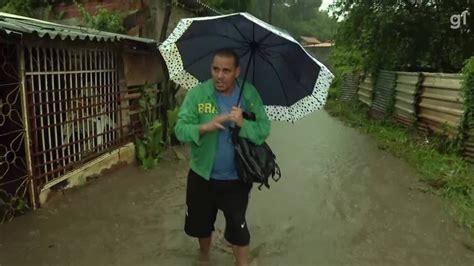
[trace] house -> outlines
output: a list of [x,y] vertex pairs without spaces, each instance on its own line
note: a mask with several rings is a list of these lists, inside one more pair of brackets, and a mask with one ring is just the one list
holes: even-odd
[[303,46],[310,45],[314,45],[319,44],[322,42],[315,37],[304,36],[300,36],[300,41]]
[[87,176],[95,175],[120,162],[133,162],[135,158],[133,140],[142,128],[136,117],[138,112],[133,103],[139,95],[136,90],[145,84],[151,84],[159,93],[159,84],[164,77],[161,56],[156,48],[158,44],[155,40],[111,33],[82,27],[68,26],[0,12],[0,137],[0,189],[12,196],[25,197],[29,199],[31,206],[38,207],[44,202],[49,191],[60,186],[70,186],[84,182]]

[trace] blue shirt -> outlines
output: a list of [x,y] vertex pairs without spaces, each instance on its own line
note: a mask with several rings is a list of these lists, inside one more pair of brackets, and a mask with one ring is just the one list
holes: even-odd
[[[239,178],[235,167],[234,156],[234,148],[231,137],[231,131],[235,124],[231,122],[225,122],[224,125],[225,129],[219,131],[217,147],[213,166],[210,177],[213,179],[222,180],[235,180]],[[240,92],[240,88],[237,84],[236,87],[230,95],[226,96],[216,92],[217,103],[220,114],[232,112],[232,107],[236,105]],[[243,101],[241,98],[240,103],[242,110],[243,108]]]

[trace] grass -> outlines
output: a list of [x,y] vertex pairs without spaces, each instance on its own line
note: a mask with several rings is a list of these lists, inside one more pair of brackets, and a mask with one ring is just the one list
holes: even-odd
[[474,238],[474,165],[464,161],[455,149],[450,148],[452,143],[436,136],[429,137],[418,134],[414,128],[408,129],[401,126],[392,121],[383,121],[371,119],[367,116],[368,107],[359,102],[348,103],[329,98],[325,107],[329,114],[338,118],[348,125],[356,128],[374,137],[381,149],[388,150],[396,156],[402,158],[415,168],[422,180],[431,186],[431,191],[444,197],[447,201],[454,216],[458,222],[469,229],[470,233]]

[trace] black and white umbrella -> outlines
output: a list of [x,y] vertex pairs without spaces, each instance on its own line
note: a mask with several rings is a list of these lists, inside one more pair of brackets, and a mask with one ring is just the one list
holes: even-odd
[[241,73],[245,73],[244,78],[255,86],[259,92],[269,118],[276,121],[286,121],[293,122],[314,111],[322,108],[326,101],[329,87],[334,76],[326,67],[312,56],[292,37],[287,33],[247,13],[237,13],[228,15],[182,19],[167,39],[158,47],[168,67],[170,79],[185,88],[190,89],[199,83],[211,78],[211,64],[215,51],[224,48],[229,48],[235,51],[241,58],[240,63]]

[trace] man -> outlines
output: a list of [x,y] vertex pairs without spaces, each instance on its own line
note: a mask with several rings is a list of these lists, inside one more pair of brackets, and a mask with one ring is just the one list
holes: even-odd
[[[199,238],[200,251],[204,254],[209,254],[212,233],[218,209],[222,211],[226,220],[226,226],[224,236],[227,241],[233,245],[233,251],[237,265],[248,265],[250,235],[245,217],[250,192],[252,185],[240,181],[235,167],[233,146],[231,138],[231,127],[236,126],[240,128],[239,136],[248,139],[256,144],[262,144],[269,135],[270,123],[266,114],[260,97],[256,89],[250,84],[246,82],[239,105],[237,103],[241,88],[236,80],[239,76],[240,72],[238,55],[231,50],[224,49],[216,52],[211,65],[212,79],[199,84],[188,92],[179,113],[175,131],[177,139],[191,144],[191,156],[190,169],[187,182],[186,203],[185,232],[190,236]],[[256,120],[252,121],[243,119],[242,109],[256,114]]]

